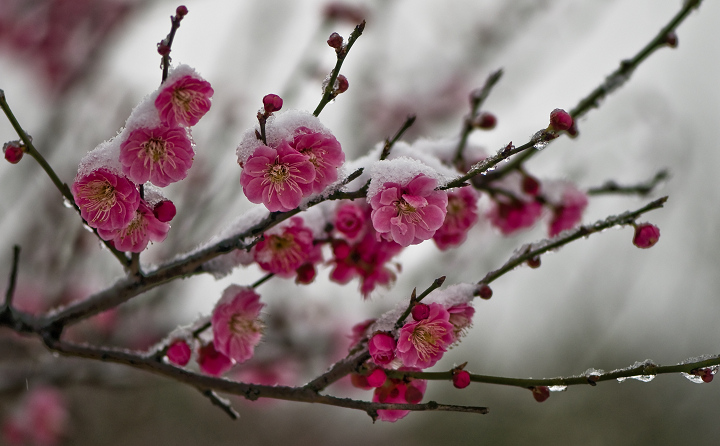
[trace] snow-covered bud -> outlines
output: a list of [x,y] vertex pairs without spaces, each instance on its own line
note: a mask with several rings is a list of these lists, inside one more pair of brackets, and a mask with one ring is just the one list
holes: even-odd
[[535,387],[531,387],[530,389],[532,392],[533,396],[537,402],[543,402],[549,398],[550,394],[549,388],[546,386],[537,386]]
[[703,382],[708,383],[712,382],[714,376],[713,373],[712,369],[708,368],[702,368],[693,371],[692,374],[697,376],[701,378]]
[[550,117],[550,129],[557,131],[566,131],[572,127],[573,123],[573,119],[568,112],[562,109],[556,109],[551,112]]
[[21,145],[17,141],[13,141],[4,144],[3,149],[5,159],[12,164],[16,164],[20,161],[23,156],[24,152]]
[[327,41],[328,45],[333,48],[337,50],[341,49],[344,41],[343,37],[338,34],[339,33],[333,32],[329,37]]
[[165,56],[169,54],[171,50],[170,46],[163,40],[157,44],[157,51],[161,56]]
[[281,110],[283,104],[283,100],[277,95],[273,94],[269,94],[264,96],[263,100],[264,110],[268,114]]
[[493,293],[492,289],[486,284],[484,284],[480,286],[476,292],[477,295],[483,299],[487,300],[491,298],[493,294]]
[[490,130],[494,128],[497,123],[497,118],[492,114],[488,112],[483,112],[475,117],[472,121],[473,127],[485,130]]
[[168,200],[162,200],[153,207],[153,213],[158,220],[163,223],[168,222],[172,220],[176,214],[176,208],[172,201]]
[[540,267],[541,265],[541,261],[539,256],[538,256],[530,259],[526,262],[529,267],[535,269]]
[[635,233],[633,239],[633,244],[639,248],[646,249],[651,247],[655,245],[659,239],[660,235],[660,232],[658,227],[648,223],[643,223],[635,227]]
[[470,379],[470,375],[467,371],[463,370],[453,370],[452,375],[452,381],[455,388],[461,389],[465,388],[469,385],[471,381]]
[[420,321],[428,318],[430,311],[429,306],[425,304],[420,303],[413,306],[412,311],[412,316],[415,321]]

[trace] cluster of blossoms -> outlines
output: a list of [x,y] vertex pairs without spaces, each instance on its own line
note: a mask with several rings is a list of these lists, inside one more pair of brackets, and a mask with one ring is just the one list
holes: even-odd
[[61,444],[69,429],[69,420],[70,416],[65,398],[56,388],[42,386],[30,390],[12,414],[6,418],[0,429],[5,444],[16,446],[29,444],[47,446],[52,446]]
[[174,205],[151,186],[164,187],[185,178],[193,161],[194,153],[190,130],[210,108],[213,91],[209,83],[201,78],[188,66],[182,65],[175,68],[156,92],[148,96],[133,110],[124,128],[117,137],[100,145],[83,158],[71,190],[82,217],[88,225],[96,229],[100,237],[110,242],[121,251],[142,252],[150,242],[164,241],[169,229],[168,223],[175,215]]

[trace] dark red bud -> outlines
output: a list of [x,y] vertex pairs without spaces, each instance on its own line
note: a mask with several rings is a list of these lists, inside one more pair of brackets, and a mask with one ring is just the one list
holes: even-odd
[[163,41],[162,41],[157,44],[157,50],[158,52],[161,56],[165,56],[169,54],[171,50],[169,46]]
[[24,152],[21,146],[16,142],[10,142],[4,144],[3,148],[4,154],[5,159],[12,164],[16,164],[22,159]]
[[182,18],[183,16],[187,15],[188,11],[187,7],[186,7],[183,5],[179,6],[178,6],[176,10],[176,14],[178,18]]
[[549,388],[546,386],[536,386],[538,387],[533,387],[529,390],[531,390],[533,394],[533,396],[537,402],[543,402],[549,398],[550,394]]
[[648,223],[644,223],[636,226],[634,235],[633,240],[633,244],[639,248],[646,249],[651,247],[655,245],[659,239],[660,235],[660,232],[658,227]]
[[553,130],[558,131],[565,131],[571,128],[573,124],[573,118],[565,110],[561,109],[556,109],[551,112],[550,117],[550,126]]
[[463,370],[458,370],[453,372],[452,379],[454,387],[461,389],[468,387],[471,381],[470,375],[467,371]]
[[477,295],[483,299],[489,299],[492,297],[493,293],[492,289],[488,286],[488,285],[485,284],[481,285],[477,292]]
[[415,305],[412,309],[412,316],[415,321],[420,321],[428,318],[430,311],[429,306],[425,304],[420,303]]
[[295,282],[297,284],[309,284],[313,282],[316,275],[316,271],[315,266],[311,263],[306,263],[297,268],[296,272],[297,274]]
[[540,267],[541,266],[541,262],[540,257],[533,257],[526,262],[529,267],[535,269]]
[[408,385],[405,394],[405,398],[408,403],[413,404],[417,404],[422,401],[423,395],[421,391],[412,385]]
[[523,178],[522,187],[523,191],[527,194],[534,196],[538,195],[540,189],[540,185],[539,181],[535,178],[529,175],[525,175]]
[[327,41],[328,45],[333,48],[337,50],[341,48],[342,48],[343,42],[344,40],[342,36],[335,32],[333,32],[329,37]]
[[267,94],[263,99],[263,103],[265,112],[269,114],[277,111],[281,110],[283,104],[283,100],[278,95],[272,94]]
[[340,74],[337,78],[337,82],[336,84],[337,86],[335,90],[337,94],[343,93],[348,90],[349,86],[349,82],[345,76]]
[[172,201],[168,200],[163,200],[154,206],[153,213],[157,219],[161,222],[168,222],[172,220],[176,214],[176,208]]
[[678,38],[677,34],[673,31],[670,31],[665,37],[665,44],[672,48],[676,48],[678,45]]
[[483,112],[474,118],[472,122],[473,126],[480,129],[487,130],[493,129],[497,123],[497,118],[492,114],[488,112]]

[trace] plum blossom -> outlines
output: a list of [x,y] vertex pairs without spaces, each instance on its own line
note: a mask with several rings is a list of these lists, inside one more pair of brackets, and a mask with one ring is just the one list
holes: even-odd
[[75,179],[71,187],[75,202],[79,208],[83,219],[93,228],[108,230],[118,229],[127,226],[133,219],[140,203],[140,196],[134,184],[124,176],[114,173],[107,169],[101,168]]
[[50,387],[38,387],[31,390],[22,401],[17,411],[6,419],[2,427],[2,434],[7,444],[18,445],[30,444],[44,446],[52,446],[61,444],[62,437],[67,433],[69,421],[69,414],[66,400],[58,390]]
[[303,220],[299,217],[293,217],[280,233],[265,234],[264,238],[253,249],[253,256],[256,262],[265,270],[279,275],[283,277],[291,277],[299,267],[303,266],[308,261],[311,254],[320,255],[320,248],[313,245],[313,235],[311,230],[303,225]]
[[554,205],[553,216],[549,226],[549,236],[554,237],[564,230],[572,228],[578,224],[582,218],[582,214],[588,204],[588,200],[586,194],[578,190],[573,185],[568,185],[564,190],[562,194],[561,202]]
[[162,88],[154,102],[163,123],[170,127],[184,126],[188,127],[193,126],[208,112],[211,106],[211,98],[214,92],[209,82],[189,75],[185,75],[166,86]]
[[644,223],[636,226],[633,240],[633,244],[639,248],[646,249],[655,245],[659,239],[660,235],[660,231],[658,227],[649,223]]
[[213,342],[212,342],[200,347],[197,352],[197,362],[201,371],[209,375],[216,376],[220,376],[227,372],[232,367],[234,363],[232,359],[217,350]]
[[[418,379],[409,378],[405,381],[401,379],[386,379],[383,385],[375,389],[372,402],[386,403],[407,404],[416,404],[421,401],[427,387],[427,381]],[[382,409],[377,411],[379,419],[383,421],[394,422],[405,417],[411,411],[407,410],[392,410]],[[398,370],[405,371],[420,371],[416,368],[402,367]]]
[[379,365],[386,365],[392,362],[395,358],[396,341],[389,333],[380,332],[373,335],[368,342],[368,350],[374,362]]
[[126,139],[120,145],[120,161],[123,166],[123,172],[134,182],[140,184],[150,181],[156,186],[164,187],[170,184],[184,179],[193,161],[194,152],[186,129],[179,127],[158,126],[153,128],[138,128],[130,132]]
[[453,246],[457,246],[463,243],[467,237],[467,233],[478,219],[477,208],[478,193],[471,187],[464,187],[448,194],[447,214],[441,227],[437,230],[432,237],[439,249],[445,250]]
[[418,367],[422,369],[430,367],[437,363],[449,346],[455,341],[454,326],[449,322],[450,314],[442,305],[435,303],[429,304],[430,312],[428,318],[420,321],[407,322],[400,330],[396,353],[406,367]]
[[305,155],[315,168],[315,178],[313,184],[313,193],[321,193],[326,187],[337,180],[338,176],[338,169],[346,159],[339,142],[333,135],[325,133],[313,131],[305,127],[301,127],[295,130],[296,133],[290,142],[290,146],[302,154]]
[[396,277],[393,271],[385,266],[392,258],[402,250],[401,246],[395,242],[384,240],[377,240],[375,231],[368,231],[360,241],[352,245],[343,240],[335,240],[332,245],[334,257],[332,261],[334,268],[330,274],[330,279],[338,283],[344,284],[356,277],[361,278],[360,290],[366,299],[378,284],[386,286],[394,282]]
[[472,326],[472,318],[475,314],[475,310],[469,303],[462,303],[448,308],[449,317],[449,321],[454,327],[453,333],[457,342],[465,333],[468,328]]
[[531,227],[541,216],[543,208],[541,204],[537,201],[511,200],[506,201],[498,198],[494,201],[492,206],[486,215],[491,224],[499,229],[505,235],[509,235],[517,231]]
[[371,218],[375,230],[385,239],[394,241],[404,247],[419,243],[432,237],[436,231],[442,226],[447,210],[448,197],[446,192],[435,190],[437,180],[421,173],[416,176],[405,186],[392,182],[386,182],[370,200],[372,209]]
[[335,224],[335,229],[350,240],[353,240],[357,238],[365,227],[365,223],[367,219],[365,210],[360,206],[354,203],[350,202],[339,206],[336,213]]
[[271,212],[292,210],[300,204],[302,198],[312,193],[315,179],[315,168],[308,158],[294,149],[285,141],[281,141],[277,148],[273,148],[262,145],[257,148],[244,164],[240,180],[244,192],[248,200],[254,203],[263,203]]
[[213,342],[217,351],[237,362],[241,363],[246,361],[254,356],[254,349],[262,337],[263,325],[259,318],[259,314],[264,305],[260,301],[260,297],[252,288],[235,285],[230,285],[225,291],[213,310],[212,318]]
[[126,252],[142,252],[150,242],[160,242],[165,239],[170,228],[170,224],[159,221],[155,216],[152,209],[142,200],[134,214],[134,217],[127,226],[118,229],[108,230],[98,228],[98,233],[103,240],[112,240],[116,249]]

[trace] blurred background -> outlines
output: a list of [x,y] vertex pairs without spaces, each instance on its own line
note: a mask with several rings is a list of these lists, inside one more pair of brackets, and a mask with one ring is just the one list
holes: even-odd
[[[321,0],[192,0],[173,44],[172,61],[192,65],[215,89],[212,109],[193,130],[197,154],[188,179],[164,189],[179,209],[168,238],[142,255],[145,262],[160,263],[207,241],[251,207],[241,192],[235,148],[243,131],[253,125],[264,94],[280,94],[287,108],[314,110],[320,98],[322,81],[334,64],[334,52],[325,42],[333,30],[347,38],[359,16],[368,22],[342,69],[351,87],[320,115],[353,160],[396,131],[410,112],[419,117],[406,139],[456,137],[468,108],[468,92],[481,86],[490,72],[503,67],[504,75],[483,107],[499,118],[494,131],[473,133],[472,141],[492,153],[511,141],[520,145],[546,124],[553,108],[569,109],[650,40],[680,8],[681,1],[461,0],[373,0],[343,3],[349,10]],[[720,94],[720,40],[714,39],[720,4],[707,1],[678,28],[679,47],[662,49],[641,65],[630,80],[578,123],[580,138],[560,138],[528,163],[527,170],[542,179],[561,178],[588,189],[612,179],[624,184],[643,182],[665,167],[672,176],[651,197],[671,196],[665,208],[646,216],[662,230],[659,244],[647,251],[632,246],[632,229],[609,230],[543,257],[540,269],[520,268],[494,282],[492,300],[475,302],[474,326],[460,346],[451,350],[433,370],[444,370],[467,360],[469,372],[516,377],[550,377],[580,374],[589,368],[613,370],[647,359],[671,365],[699,355],[718,353],[720,300],[718,187]],[[620,445],[714,443],[720,433],[717,383],[698,385],[676,375],[661,375],[649,384],[636,381],[570,388],[539,405],[526,390],[475,383],[461,391],[444,382],[430,382],[425,400],[490,407],[490,414],[414,413],[397,423],[374,423],[362,412],[296,403],[232,400],[242,418],[233,422],[192,388],[122,367],[53,357],[34,339],[23,339],[0,329],[0,419],[11,416],[30,389],[57,386],[69,412],[63,444],[363,445],[368,444],[549,444]],[[0,0],[0,86],[19,120],[63,181],[72,182],[81,156],[119,131],[135,104],[159,85],[161,74],[156,44],[167,35],[177,3],[163,0]],[[545,224],[504,239],[481,218],[464,246],[442,253],[431,243],[410,247],[397,259],[403,268],[393,289],[378,289],[364,302],[353,282],[345,287],[328,282],[328,269],[321,269],[315,284],[299,288],[290,280],[274,279],[259,290],[267,304],[268,340],[258,348],[257,367],[235,371],[237,379],[274,373],[282,384],[302,384],[343,355],[351,325],[393,307],[415,287],[425,289],[436,276],[448,275],[447,284],[476,281],[503,263],[519,245],[546,237]],[[28,157],[16,165],[0,162],[0,289],[6,289],[14,243],[23,246],[16,303],[27,311],[39,312],[87,296],[106,287],[123,274],[120,266],[81,225],[35,162]],[[197,277],[167,285],[73,328],[69,335],[77,340],[146,349],[173,329],[209,312],[228,283],[250,284],[264,274],[251,266],[223,278]],[[649,198],[605,196],[592,198],[582,221],[589,222],[642,206]],[[0,121],[0,142],[18,139],[4,116]],[[330,392],[372,398],[339,382]]]

